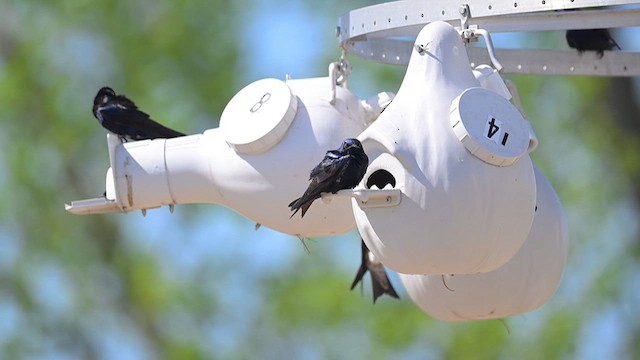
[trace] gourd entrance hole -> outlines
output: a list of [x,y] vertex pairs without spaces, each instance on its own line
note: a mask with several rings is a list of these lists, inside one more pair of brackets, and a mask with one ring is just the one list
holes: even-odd
[[380,169],[375,171],[371,174],[367,180],[366,185],[367,189],[371,189],[375,185],[379,189],[383,189],[386,185],[390,184],[394,189],[396,185],[396,180],[394,176],[388,171],[383,169]]

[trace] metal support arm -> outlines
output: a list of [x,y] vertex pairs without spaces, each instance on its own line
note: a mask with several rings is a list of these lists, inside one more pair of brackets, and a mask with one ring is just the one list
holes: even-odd
[[[407,65],[415,37],[426,24],[436,21],[445,21],[454,26],[461,26],[460,9],[465,3],[473,16],[467,19],[466,25],[470,29],[481,29],[490,32],[551,31],[555,30],[629,27],[640,26],[640,7],[600,7],[623,5],[640,5],[640,0],[585,0],[568,2],[563,0],[518,1],[472,0],[453,2],[446,0],[434,0],[427,2],[406,0],[380,4],[353,10],[340,17],[337,35],[343,49],[357,56],[382,63]],[[497,48],[493,57],[504,67],[503,72],[513,73],[564,75],[629,76],[640,76],[640,53],[629,51],[608,51],[602,59],[587,53],[581,55],[575,50],[520,49],[516,50]],[[491,60],[483,49],[468,47],[471,63],[479,64]],[[579,11],[563,11],[573,9],[587,9]]]

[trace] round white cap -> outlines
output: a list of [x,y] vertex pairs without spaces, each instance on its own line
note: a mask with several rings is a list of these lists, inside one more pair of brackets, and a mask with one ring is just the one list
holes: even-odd
[[509,166],[516,162],[522,155],[526,154],[529,144],[529,129],[526,121],[515,107],[505,99],[493,91],[482,88],[471,88],[466,90],[452,102],[450,113],[451,124],[457,137],[471,153],[480,159],[492,165],[501,166]]
[[296,115],[297,107],[297,97],[293,94],[286,83],[277,79],[270,78],[257,81],[245,87],[232,98],[223,111],[220,121],[220,128],[223,132],[227,143],[238,152],[249,154],[259,154],[269,149],[275,145],[283,138]]

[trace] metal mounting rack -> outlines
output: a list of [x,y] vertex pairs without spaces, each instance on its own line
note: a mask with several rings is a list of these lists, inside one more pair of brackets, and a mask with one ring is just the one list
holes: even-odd
[[[544,0],[530,1],[470,0],[462,2],[453,2],[445,0],[425,1],[406,0],[384,3],[353,10],[340,17],[337,33],[342,48],[348,53],[382,63],[404,65],[408,63],[415,36],[425,24],[435,21],[446,21],[455,26],[460,26],[465,6],[469,9],[468,26],[492,32],[547,31],[555,30],[628,27],[640,26],[640,7],[628,6],[640,4],[639,0]],[[628,51],[607,51],[601,59],[593,53],[579,53],[574,50],[512,49],[496,49],[495,53],[503,67],[503,72],[526,74],[618,76],[640,76],[640,53]],[[470,61],[475,64],[490,63],[489,55],[484,47],[468,47]],[[570,11],[584,8],[595,8],[586,10]],[[609,5],[614,7],[596,8]]]

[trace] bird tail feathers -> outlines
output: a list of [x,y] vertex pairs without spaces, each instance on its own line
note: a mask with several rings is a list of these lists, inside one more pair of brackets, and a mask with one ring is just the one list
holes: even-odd
[[392,297],[399,298],[399,297],[389,279],[382,263],[376,260],[372,260],[369,256],[370,251],[366,246],[363,240],[362,242],[362,258],[360,267],[351,286],[351,291],[359,283],[361,282],[367,271],[370,273],[372,283],[373,297],[373,302],[375,303],[378,297],[382,296],[383,294],[387,294]]
[[302,219],[313,202],[313,200],[305,202],[302,202],[303,198],[302,197],[295,200],[288,205],[292,211],[294,211],[290,218],[291,218],[300,210],[302,210],[301,217]]
[[372,281],[374,304],[378,297],[382,296],[383,294],[387,294],[394,298],[399,298],[399,297],[392,285],[385,271],[380,274],[370,270]]

